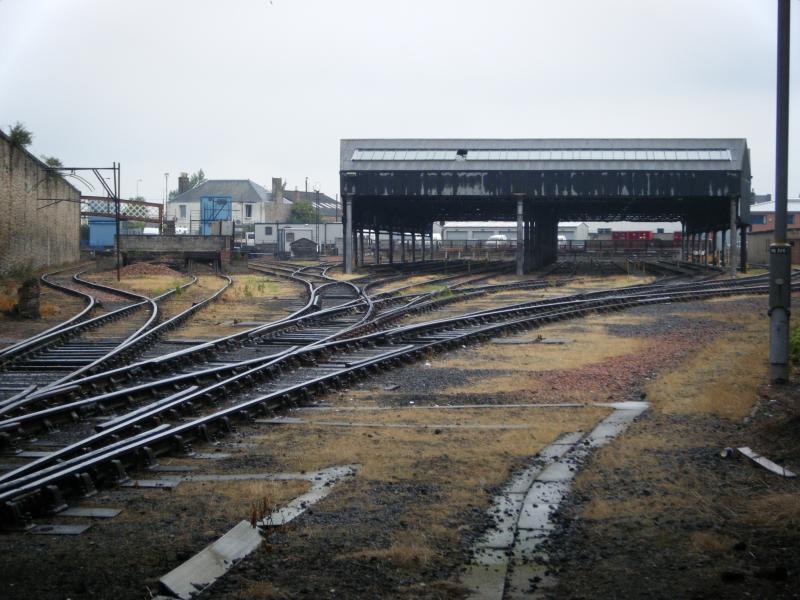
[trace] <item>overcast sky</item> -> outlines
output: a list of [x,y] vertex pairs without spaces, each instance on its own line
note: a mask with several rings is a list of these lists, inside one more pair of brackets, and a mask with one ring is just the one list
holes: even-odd
[[[92,166],[121,162],[124,197],[140,193],[150,199],[163,199],[165,171],[176,188],[177,173],[203,168],[209,178],[249,178],[269,187],[271,176],[286,178],[289,188],[318,185],[331,196],[338,192],[339,139],[351,137],[746,137],[751,148],[754,186],[759,193],[773,192],[776,0],[249,0],[0,0],[0,129],[21,120],[35,135],[32,152],[57,156],[67,165]],[[789,195],[800,193],[800,167],[790,168]],[[793,65],[800,69],[798,28],[793,26]],[[792,121],[792,157],[797,149],[799,116]],[[793,77],[793,113],[798,115],[797,77]]]

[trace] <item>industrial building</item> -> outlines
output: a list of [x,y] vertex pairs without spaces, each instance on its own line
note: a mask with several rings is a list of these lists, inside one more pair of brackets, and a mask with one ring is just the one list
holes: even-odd
[[80,192],[46,164],[24,148],[13,146],[8,136],[0,130],[0,227],[0,274],[5,274],[17,269],[30,267],[34,268],[78,261],[80,256]]
[[348,272],[363,256],[364,231],[373,231],[379,239],[383,231],[389,238],[419,235],[424,242],[432,239],[432,226],[435,221],[517,221],[517,272],[522,273],[556,261],[559,221],[598,221],[681,222],[681,239],[687,251],[702,238],[717,240],[716,231],[742,237],[741,254],[746,255],[746,227],[749,223],[750,173],[749,151],[743,139],[353,139],[340,141],[340,183],[345,212],[345,267]]

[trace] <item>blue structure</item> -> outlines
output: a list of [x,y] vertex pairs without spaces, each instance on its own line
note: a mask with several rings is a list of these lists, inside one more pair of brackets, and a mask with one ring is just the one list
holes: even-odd
[[211,235],[211,223],[214,221],[232,221],[232,200],[231,196],[203,196],[201,199],[201,231],[202,235]]
[[115,219],[112,217],[91,217],[88,219],[89,227],[89,247],[95,249],[109,248],[114,246],[115,230]]

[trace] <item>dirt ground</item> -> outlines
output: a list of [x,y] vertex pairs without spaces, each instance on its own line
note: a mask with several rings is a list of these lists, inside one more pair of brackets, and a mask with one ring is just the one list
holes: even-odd
[[[81,299],[52,289],[44,285],[40,285],[41,294],[40,299],[40,309],[41,317],[35,320],[19,319],[12,314],[13,309],[17,302],[17,291],[21,282],[12,278],[0,279],[0,349],[26,338],[41,332],[59,323],[80,312],[85,306]],[[33,273],[38,276],[47,271],[53,271],[54,267],[47,270]]]
[[800,596],[798,581],[800,570],[800,487],[797,479],[783,479],[741,458],[721,458],[720,451],[727,447],[750,447],[797,472],[800,465],[800,386],[766,386],[767,322],[764,317],[765,301],[753,299],[712,302],[682,314],[723,324],[726,332],[687,352],[677,367],[643,385],[653,409],[614,443],[599,451],[577,478],[570,504],[561,510],[561,533],[550,543],[551,569],[559,581],[554,598],[795,598]]
[[168,334],[165,339],[185,338],[192,339],[211,339],[226,336],[253,327],[255,323],[267,322],[284,317],[305,304],[302,288],[285,281],[259,274],[234,274],[234,284],[216,301],[191,318],[186,325]]
[[[504,338],[437,355],[315,399],[315,406],[290,411],[299,423],[242,425],[223,445],[239,445],[229,459],[201,463],[171,458],[173,465],[200,464],[203,473],[302,471],[358,462],[361,470],[291,524],[272,531],[265,544],[200,597],[205,598],[400,598],[461,599],[467,593],[458,583],[460,569],[468,560],[471,543],[492,523],[485,510],[499,487],[560,433],[589,429],[609,411],[601,407],[544,407],[549,403],[648,399],[653,408],[618,439],[593,455],[577,478],[567,504],[558,510],[559,525],[548,545],[550,564],[559,586],[548,595],[558,598],[681,598],[796,597],[800,524],[797,480],[783,480],[741,460],[720,458],[721,448],[746,445],[800,471],[798,388],[765,387],[766,299],[747,297],[646,307],[550,325],[514,336],[521,345]],[[158,578],[231,528],[263,494],[279,505],[304,490],[296,481],[267,488],[213,484],[182,484],[173,490],[109,490],[86,502],[124,508],[121,516],[98,524],[74,539],[14,534],[0,536],[0,598],[148,598]],[[249,289],[261,304],[270,294],[252,281]],[[237,293],[249,301],[244,284]]]

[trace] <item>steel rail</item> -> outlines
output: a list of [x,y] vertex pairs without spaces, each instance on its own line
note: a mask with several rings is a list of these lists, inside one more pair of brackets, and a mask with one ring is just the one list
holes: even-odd
[[[618,296],[578,302],[578,306],[564,307],[542,314],[530,316],[516,316],[498,323],[472,319],[472,328],[437,337],[420,338],[417,334],[431,328],[431,323],[367,336],[359,341],[364,344],[375,343],[377,334],[383,336],[390,349],[377,356],[310,380],[304,381],[199,418],[131,442],[127,440],[120,442],[112,449],[104,448],[92,457],[21,484],[9,482],[0,497],[4,522],[24,520],[23,509],[34,507],[43,495],[57,496],[72,487],[82,489],[124,477],[125,468],[139,465],[143,459],[152,460],[155,456],[183,449],[193,438],[209,439],[211,434],[230,430],[230,417],[237,416],[252,417],[251,410],[271,410],[298,396],[326,388],[328,383],[335,383],[354,374],[366,375],[373,368],[396,363],[403,359],[421,356],[425,352],[495,335],[502,332],[521,330],[557,320],[579,316],[599,310],[607,311],[653,304],[701,299],[723,295],[760,294],[769,288],[764,285],[742,285],[672,293],[639,294],[632,297]],[[413,344],[399,349],[390,347],[396,343],[409,343],[408,334],[414,335]],[[449,319],[451,325],[457,319]]]

